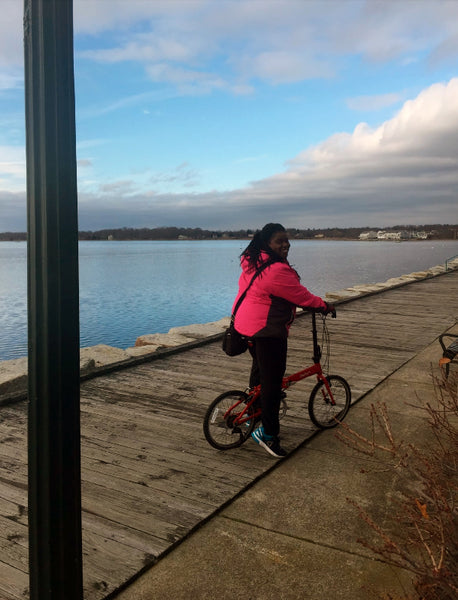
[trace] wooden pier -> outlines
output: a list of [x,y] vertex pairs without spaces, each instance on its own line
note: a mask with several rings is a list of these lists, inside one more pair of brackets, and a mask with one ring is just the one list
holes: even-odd
[[[245,389],[251,360],[248,355],[230,359],[223,354],[218,340],[205,345],[170,354],[82,382],[81,391],[83,539],[85,600],[98,600],[108,596],[150,565],[264,473],[279,464],[249,441],[238,450],[219,452],[207,445],[202,432],[202,419],[207,406],[216,395],[228,389]],[[327,319],[332,341],[330,372],[343,375],[350,383],[355,402],[455,323],[458,312],[458,270],[446,274],[355,299],[339,306],[338,319]],[[28,597],[27,470],[27,402],[0,407],[0,600],[20,600]],[[306,407],[313,380],[297,383],[288,393],[288,412],[282,421],[282,445],[292,451],[316,432],[308,418]],[[310,319],[305,315],[297,319],[292,329],[289,344],[288,373],[311,362]]]

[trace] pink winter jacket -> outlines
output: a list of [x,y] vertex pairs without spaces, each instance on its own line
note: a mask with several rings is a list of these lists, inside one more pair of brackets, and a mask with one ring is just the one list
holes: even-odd
[[[235,328],[241,334],[250,337],[287,337],[289,329],[294,319],[296,307],[325,308],[327,304],[319,297],[314,295],[301,285],[299,277],[295,270],[286,262],[275,262],[264,270],[254,281],[237,311],[235,318]],[[239,280],[239,291],[234,303],[233,310],[240,296],[248,286],[255,272],[254,270],[249,270],[249,265],[246,259],[241,259],[242,273]],[[264,263],[269,259],[269,254],[262,252],[261,257]]]

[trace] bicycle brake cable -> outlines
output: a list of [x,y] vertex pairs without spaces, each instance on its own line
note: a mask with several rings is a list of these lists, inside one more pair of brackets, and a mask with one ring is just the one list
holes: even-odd
[[322,330],[321,343],[322,351],[324,355],[324,359],[322,363],[322,368],[324,373],[327,374],[329,373],[330,359],[330,338],[329,331],[326,324],[326,315],[322,315]]

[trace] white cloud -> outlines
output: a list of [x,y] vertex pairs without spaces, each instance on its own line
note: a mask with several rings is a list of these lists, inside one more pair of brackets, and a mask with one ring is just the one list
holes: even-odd
[[[302,2],[295,0],[226,0],[222,2],[211,0],[74,0],[75,35],[96,39],[107,33],[115,34],[117,43],[85,51],[83,55],[94,60],[109,61],[134,60],[149,65],[156,62],[188,63],[206,70],[215,57],[221,57],[235,70],[231,77],[264,77],[274,82],[295,80],[326,75],[333,72],[333,60],[336,56],[360,54],[363,59],[376,61],[397,59],[401,61],[414,60],[418,53],[429,54],[432,61],[451,60],[458,54],[458,3],[454,0],[390,2],[388,11],[386,1],[336,0]],[[22,28],[23,3],[18,0],[2,0],[2,18],[0,22],[0,69],[21,67],[23,61]]]
[[133,182],[128,180],[119,181],[108,183],[101,185],[99,189],[100,193],[105,195],[114,196],[125,197],[130,194],[134,191],[134,187]]
[[15,0],[2,0],[1,5],[0,34],[0,94],[5,91],[17,89],[23,87],[23,67],[24,57],[22,27],[22,22],[23,2]]
[[94,138],[96,139],[91,139],[81,140],[77,142],[77,150],[86,150],[86,149],[100,146],[108,144],[113,143],[113,141],[109,139],[105,138]]
[[78,159],[77,163],[79,168],[87,168],[92,166],[92,160],[90,159],[84,158],[86,159]]
[[351,3],[355,10],[344,11],[341,27],[334,38],[336,48],[341,52],[354,52],[359,53],[368,60],[377,62],[409,57],[420,52],[434,52],[458,33],[458,4],[453,0],[438,0],[434,2],[426,2],[422,0],[411,0],[407,2],[387,2],[383,0],[371,0],[367,2],[355,2]]
[[23,191],[25,188],[26,168],[25,159],[25,151],[24,147],[14,146],[0,146],[0,189],[5,191],[12,192]]
[[118,47],[92,50],[83,51],[78,54],[82,57],[89,58],[100,62],[113,63],[124,61],[136,61],[148,63],[166,60],[175,61],[186,61],[192,58],[192,51],[188,44],[184,41],[179,42],[171,39],[155,37],[152,33],[145,36],[137,36],[135,42],[128,42],[123,45]]
[[122,109],[154,101],[161,101],[175,97],[180,93],[176,90],[160,90],[158,91],[154,90],[150,92],[144,92],[136,94],[132,94],[98,106],[93,106],[89,109],[83,108],[78,111],[79,118],[84,119],[89,118],[93,118]]
[[[392,2],[377,0],[320,1],[276,0],[153,0],[74,0],[75,39],[93,40],[92,48],[79,51],[79,56],[102,62],[136,61],[151,73],[161,67],[163,83],[170,76],[169,84],[177,85],[177,71],[194,73],[196,85],[202,84],[204,93],[222,87],[233,93],[249,93],[254,81],[259,80],[280,84],[334,76],[342,68],[345,57],[360,55],[363,60],[372,61],[396,60],[404,64],[429,56],[431,61],[456,61],[458,53],[458,2],[451,0]],[[2,0],[2,18],[0,22],[0,88],[17,87],[22,77],[23,50],[22,45],[22,2],[18,0]],[[188,89],[181,89],[181,93],[196,92]]]
[[149,182],[153,187],[155,189],[165,189],[170,186],[171,189],[176,186],[179,188],[189,188],[197,186],[201,174],[188,163],[184,162],[172,170],[151,174]]
[[0,69],[8,72],[9,70],[22,68],[24,51],[23,50],[22,20],[23,10],[23,2],[16,0],[2,0],[1,5],[0,34]]
[[405,99],[405,93],[385,93],[387,94],[360,96],[347,99],[347,105],[350,110],[361,111],[374,111],[394,105]]
[[280,50],[262,52],[251,58],[245,57],[243,72],[247,75],[269,81],[275,84],[290,83],[315,78],[329,78],[335,75],[335,71],[329,62],[319,60],[309,56],[305,51],[301,52],[295,52]]
[[[260,79],[276,84],[334,76],[338,59],[358,55],[368,61],[416,61],[418,56],[430,55],[431,60],[451,59],[458,54],[458,3],[453,0],[390,2],[388,11],[386,1],[372,0],[365,2],[358,0],[346,1],[336,0],[300,2],[296,0],[236,0],[217,2],[213,0],[161,2],[111,1],[109,9],[107,0],[75,0],[76,32],[99,34],[116,28],[118,43],[114,46],[85,51],[82,56],[104,62],[136,61],[145,65],[150,74],[161,67],[163,79],[170,74],[170,83],[176,83],[176,69],[164,69],[165,64],[194,72],[206,72],[208,80],[217,60],[222,62],[232,70],[225,73],[227,89],[234,90],[234,85],[250,85],[250,81]],[[121,34],[140,21],[144,23],[140,32],[130,31],[128,39]]]
[[166,16],[170,18],[177,12],[185,15],[188,11],[193,12],[201,5],[207,3],[200,0],[173,0],[131,0],[127,2],[123,0],[74,0],[74,19],[75,29],[78,33],[95,34],[106,31],[124,30],[143,20],[158,20]]
[[181,88],[190,89],[194,84],[198,84],[199,88],[220,89],[226,86],[225,82],[217,75],[169,65],[162,63],[148,66],[147,71],[150,78],[156,82],[169,82]]
[[395,117],[374,130],[362,122],[350,133],[335,134],[323,142],[302,152],[289,162],[289,167],[285,172],[255,183],[244,193],[267,203],[277,202],[280,197],[291,207],[313,209],[314,202],[325,213],[327,206],[335,209],[338,213],[369,212],[376,207],[396,216],[398,207],[408,208],[416,219],[434,204],[437,217],[441,212],[441,206],[450,221],[456,221],[458,198],[458,79],[453,79],[447,84],[436,84],[425,90],[416,98],[407,102]]
[[0,92],[11,89],[15,89],[19,88],[23,86],[23,73],[22,69],[15,69],[8,68],[0,72]]
[[[81,210],[82,218],[100,220],[104,214],[108,222],[136,226],[150,222],[207,226],[254,226],[262,213],[264,222],[281,214],[285,224],[293,226],[374,225],[413,223],[456,222],[458,199],[458,77],[445,84],[436,84],[426,89],[416,98],[405,103],[395,117],[374,129],[363,123],[359,124],[352,133],[338,133],[317,145],[306,149],[289,162],[287,170],[239,190],[201,194],[180,194],[138,193],[129,196],[128,205],[118,196],[109,206],[93,196],[84,201]],[[183,165],[182,170],[186,172],[189,166]]]

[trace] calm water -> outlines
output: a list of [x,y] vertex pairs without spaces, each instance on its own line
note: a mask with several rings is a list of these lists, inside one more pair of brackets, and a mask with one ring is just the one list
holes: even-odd
[[[133,346],[137,337],[143,334],[165,332],[175,326],[214,321],[230,314],[240,269],[238,256],[246,245],[246,241],[112,242],[80,242],[80,303],[81,347],[90,346],[102,343],[122,348]],[[386,242],[356,242],[308,241],[292,241],[289,259],[301,276],[303,284],[317,295],[357,284],[381,282],[389,278],[443,264],[446,259],[458,253],[458,241]],[[26,243],[0,242],[0,361],[27,355],[27,322]]]

